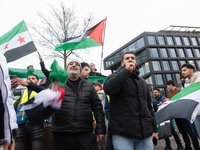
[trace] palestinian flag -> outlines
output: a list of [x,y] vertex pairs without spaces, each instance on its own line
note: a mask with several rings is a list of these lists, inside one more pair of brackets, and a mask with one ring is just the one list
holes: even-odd
[[84,34],[78,37],[74,38],[70,40],[65,43],[59,44],[56,45],[56,51],[72,50],[79,49],[83,49],[91,47],[102,46],[103,44],[103,37],[105,28],[106,18],[99,23],[90,29],[85,32]]
[[36,48],[33,42],[29,32],[24,21],[22,21],[11,30],[2,36],[0,38],[0,52],[4,54],[6,58],[8,63],[16,60],[22,57],[32,53],[36,51]]
[[178,93],[168,101],[164,102],[159,108],[156,114],[155,115],[156,123],[159,124],[165,121],[178,118],[184,118],[188,120],[190,120],[191,123],[193,123],[195,119],[200,108],[200,82],[197,82],[185,88]]

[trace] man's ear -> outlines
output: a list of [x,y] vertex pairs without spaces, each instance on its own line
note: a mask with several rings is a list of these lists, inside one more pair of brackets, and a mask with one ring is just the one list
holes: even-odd
[[122,61],[121,64],[122,68],[124,65],[124,63]]

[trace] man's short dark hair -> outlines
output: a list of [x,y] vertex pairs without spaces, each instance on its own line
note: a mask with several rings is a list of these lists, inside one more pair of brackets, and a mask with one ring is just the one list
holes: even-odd
[[34,74],[30,74],[27,78],[30,76],[35,76],[37,80],[39,80],[38,76]]
[[183,64],[181,68],[185,67],[191,69],[195,70],[194,66],[190,64]]
[[175,86],[175,84],[173,80],[170,80],[166,82],[166,85],[170,85],[171,84],[173,86]]
[[93,63],[89,63],[92,64],[95,66],[95,64]]
[[121,57],[121,62],[123,62],[124,56],[126,54],[134,54],[132,55],[136,56],[134,52],[132,51],[127,51],[126,53],[125,51]]
[[160,92],[160,89],[156,88],[152,89],[154,90],[158,90],[156,91]]
[[33,67],[33,65],[30,65],[26,68],[29,69],[29,67]]
[[85,62],[82,62],[81,64],[82,70],[86,65],[89,69],[89,64]]

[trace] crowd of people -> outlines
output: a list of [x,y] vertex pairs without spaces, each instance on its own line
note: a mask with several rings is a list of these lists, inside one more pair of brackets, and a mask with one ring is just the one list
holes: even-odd
[[[51,132],[53,136],[51,143],[54,150],[105,150],[153,150],[155,144],[156,146],[159,139],[157,126],[155,118],[155,114],[163,103],[169,100],[181,90],[176,87],[174,81],[167,81],[165,85],[169,91],[167,98],[163,96],[159,89],[154,88],[154,99],[152,100],[148,86],[145,80],[139,76],[139,69],[137,65],[135,53],[131,51],[124,53],[121,57],[121,64],[116,73],[109,75],[103,85],[97,81],[93,83],[87,79],[90,76],[104,76],[100,73],[96,72],[94,63],[89,64],[85,62],[80,63],[78,60],[69,60],[66,69],[68,76],[67,82],[63,87],[65,91],[59,110],[49,106],[44,109],[36,107],[42,111],[35,111],[33,115],[30,111],[20,109],[26,104],[32,104],[37,97],[38,93],[46,89],[50,89],[55,92],[59,89],[59,84],[56,80],[53,84],[49,77],[52,72],[46,69],[41,56],[39,57],[41,69],[45,76],[40,85],[37,75],[33,74],[29,75],[26,82],[19,78],[9,78],[7,64],[4,56],[0,53],[0,75],[3,80],[1,80],[0,89],[0,141],[4,146],[5,149],[28,150],[41,150],[45,149],[44,140],[44,121],[49,119],[51,123]],[[199,150],[199,144],[198,140],[200,131],[197,126],[199,123],[199,115],[193,124],[187,120],[182,118],[175,119],[175,130],[173,124],[173,120],[170,120],[170,126],[171,132],[177,144],[177,150],[192,150],[190,140],[195,150]],[[182,88],[183,88],[200,81],[200,72],[194,72],[194,66],[185,63],[182,67]],[[165,150],[172,150],[169,137],[165,138],[166,144]],[[16,92],[10,89],[14,89],[20,85],[26,87],[24,91]],[[33,71],[34,67],[31,65],[26,68]],[[181,141],[182,137],[185,143],[185,149]]]

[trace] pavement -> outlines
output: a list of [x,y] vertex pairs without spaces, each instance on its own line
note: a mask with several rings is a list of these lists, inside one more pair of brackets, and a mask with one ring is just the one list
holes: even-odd
[[[165,146],[165,141],[163,140],[159,140],[158,143],[158,145],[154,147],[154,150],[164,150]],[[173,149],[174,150],[178,149],[177,148],[177,146],[173,137],[170,137],[171,145],[171,146]],[[0,146],[0,150],[3,150],[3,146]],[[183,146],[185,146],[185,143],[182,141]]]

